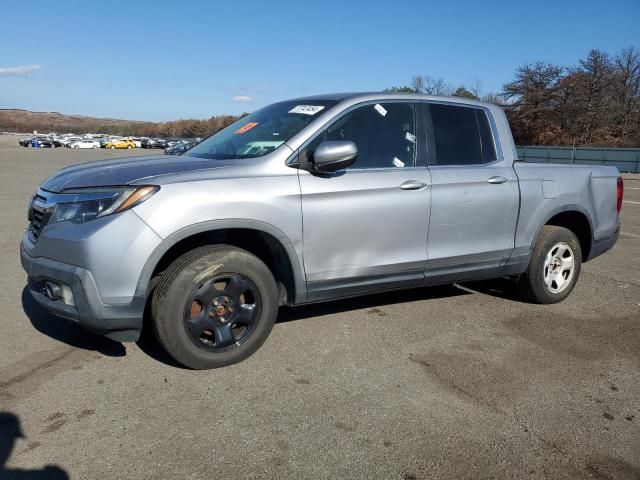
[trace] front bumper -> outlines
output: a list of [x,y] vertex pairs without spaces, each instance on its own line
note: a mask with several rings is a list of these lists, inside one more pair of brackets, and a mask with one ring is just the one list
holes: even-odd
[[[28,276],[28,286],[31,294],[38,303],[52,313],[77,323],[88,330],[101,334],[118,341],[135,341],[139,338],[142,327],[145,304],[145,297],[133,297],[131,302],[127,304],[107,305],[102,302],[94,277],[89,270],[42,257],[31,257],[21,245],[21,263]],[[42,283],[47,280],[68,285],[73,293],[73,305],[66,304],[59,300],[52,300],[44,294],[41,287]]]

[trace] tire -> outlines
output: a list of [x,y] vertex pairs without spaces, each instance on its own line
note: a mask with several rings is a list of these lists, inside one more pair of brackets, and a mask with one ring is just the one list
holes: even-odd
[[109,149],[113,149],[117,148],[113,145],[109,147],[111,148]]
[[94,148],[94,150],[98,148],[98,147],[94,145],[92,148],[93,150]]
[[276,320],[278,309],[278,298],[276,282],[270,270],[260,259],[246,251],[232,246],[216,245],[196,248],[175,260],[162,276],[152,295],[151,313],[157,338],[166,351],[180,364],[193,369],[205,369],[218,368],[237,363],[249,357],[265,342]]
[[131,149],[132,148],[130,144],[129,146],[128,144],[127,149]]
[[521,293],[530,301],[541,304],[551,304],[560,302],[567,298],[574,288],[578,280],[581,268],[582,256],[580,244],[575,234],[566,228],[548,225],[543,227],[535,246],[527,271],[519,279],[518,286]]
[[72,147],[75,149],[79,149],[79,146],[75,145],[77,146]]

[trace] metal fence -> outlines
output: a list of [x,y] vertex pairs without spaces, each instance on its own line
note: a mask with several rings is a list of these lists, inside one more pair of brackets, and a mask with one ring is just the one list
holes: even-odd
[[628,148],[564,147],[522,146],[517,147],[519,159],[527,162],[592,165],[605,165],[617,167],[620,172],[625,173],[640,173],[640,149]]

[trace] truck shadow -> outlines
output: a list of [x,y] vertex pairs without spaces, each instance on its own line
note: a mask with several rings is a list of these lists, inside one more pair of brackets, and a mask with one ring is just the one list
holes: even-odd
[[[356,310],[373,308],[381,306],[386,306],[425,300],[452,297],[471,293],[452,285],[416,288],[408,290],[400,290],[318,303],[294,307],[281,307],[276,323],[279,324],[303,320]],[[170,357],[164,350],[155,337],[148,312],[146,312],[144,325],[141,337],[138,343],[139,348],[150,357],[167,365],[178,368],[184,368]]]
[[468,291],[468,293],[479,293],[519,303],[531,303],[519,292],[515,283],[508,279],[501,279],[496,279],[472,282],[467,282],[460,284],[461,287]]
[[36,330],[54,339],[74,347],[87,350],[96,351],[106,356],[115,357],[126,356],[126,350],[123,344],[93,333],[87,331],[78,325],[70,321],[58,317],[50,313],[38,304],[33,298],[29,291],[28,287],[24,286],[21,297],[23,310]]
[[341,299],[294,307],[281,308],[278,316],[277,323],[282,323],[362,309],[368,309],[383,306],[387,306],[424,300],[444,298],[462,295],[467,295],[471,293],[452,285],[441,285],[443,286],[422,287],[405,290],[398,290],[350,298]]
[[[281,307],[276,323],[284,323],[357,310],[435,299],[471,294],[471,291],[454,285],[442,285],[444,286],[425,287],[387,292],[294,307]],[[22,306],[31,323],[38,331],[55,339],[81,349],[97,351],[107,356],[117,357],[126,355],[126,350],[123,344],[95,334],[88,332],[78,325],[50,314],[34,300],[26,287],[22,291]],[[156,339],[150,321],[150,317],[146,311],[142,334],[137,346],[146,354],[155,360],[176,368],[184,368],[168,355]]]

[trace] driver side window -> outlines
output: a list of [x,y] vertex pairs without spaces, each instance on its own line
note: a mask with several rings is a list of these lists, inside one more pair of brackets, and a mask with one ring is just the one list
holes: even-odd
[[325,141],[351,141],[355,143],[358,149],[358,157],[351,169],[400,168],[411,167],[415,165],[416,143],[416,133],[414,117],[414,105],[407,103],[381,103],[362,106],[348,113],[330,126],[306,147],[305,152],[311,156],[319,144]]

